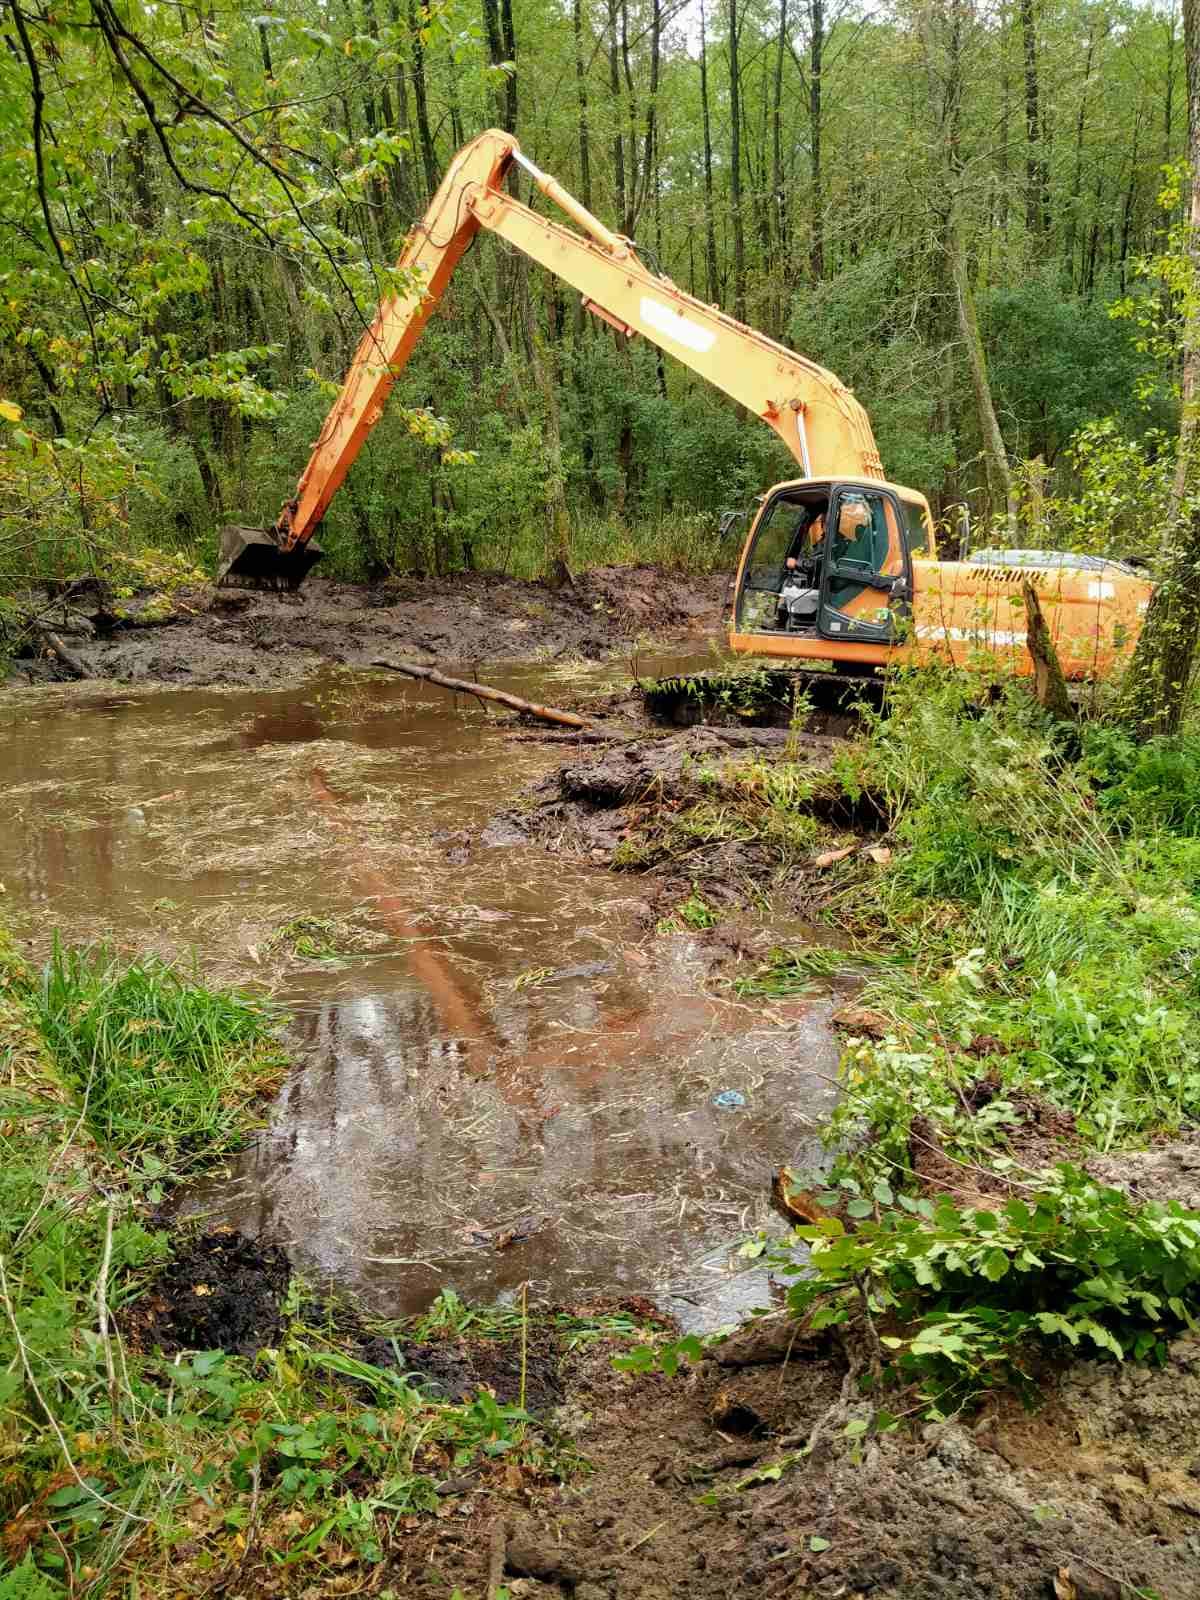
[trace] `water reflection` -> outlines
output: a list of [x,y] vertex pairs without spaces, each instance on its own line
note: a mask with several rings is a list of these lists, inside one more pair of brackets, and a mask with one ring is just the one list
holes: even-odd
[[[461,1041],[443,1034],[438,1006],[419,988],[320,1003],[296,1020],[301,1065],[280,1094],[267,1131],[224,1185],[210,1184],[188,1203],[248,1232],[285,1240],[308,1271],[356,1289],[375,1309],[392,1316],[419,1309],[446,1282],[466,1297],[489,1299],[526,1281],[557,1299],[615,1290],[655,1295],[696,1326],[728,1320],[745,1301],[765,1303],[762,1279],[730,1280],[726,1247],[769,1218],[766,1201],[773,1164],[815,1153],[812,1118],[828,1098],[827,1075],[836,1062],[823,1007],[785,1028],[756,1026],[752,1014],[732,1029],[730,1015],[673,1015],[665,988],[643,978],[640,1004],[629,1006],[628,971],[613,990],[598,996],[588,975],[567,984],[566,1005],[509,998],[497,1015],[487,1061],[478,1066]],[[746,1088],[750,1105],[735,1114],[712,1106],[712,1095],[732,1080]],[[604,1013],[611,1002],[625,1025],[616,1036]],[[502,1250],[495,1245],[510,1230],[526,1236]]]
[[[357,1289],[391,1314],[423,1307],[444,1283],[485,1301],[525,1281],[557,1299],[616,1289],[653,1294],[702,1325],[764,1285],[729,1273],[729,1243],[766,1218],[771,1169],[812,1149],[812,1120],[828,1102],[837,1053],[821,1006],[782,1025],[733,999],[707,996],[696,952],[685,937],[631,942],[630,883],[533,850],[472,848],[454,861],[436,843],[438,829],[463,829],[477,842],[483,820],[562,754],[507,739],[502,727],[407,684],[331,674],[285,691],[142,693],[127,700],[47,692],[0,702],[0,764],[7,786],[0,869],[8,909],[73,941],[111,930],[126,947],[190,952],[219,980],[259,977],[295,1012],[296,1068],[271,1112],[269,1128],[225,1183],[211,1182],[187,1201],[217,1219],[288,1241],[302,1267]],[[373,933],[369,956],[306,966],[279,952],[279,929],[300,916]],[[505,677],[525,697],[554,701],[556,691],[532,670]],[[711,1096],[730,1086],[748,1095],[745,1111],[718,1111]],[[497,1250],[496,1239],[513,1230],[529,1236]]]

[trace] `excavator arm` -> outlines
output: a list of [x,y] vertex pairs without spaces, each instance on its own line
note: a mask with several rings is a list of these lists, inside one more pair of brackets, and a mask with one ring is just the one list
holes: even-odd
[[[774,428],[807,477],[847,476],[883,479],[883,470],[867,415],[851,393],[831,373],[689,295],[639,261],[634,243],[610,231],[554,180],[524,157],[512,135],[489,129],[455,156],[423,220],[413,230],[397,266],[415,286],[383,301],[359,345],[293,497],[270,533],[225,529],[221,575],[297,585],[317,555],[310,542],[441,297],[460,258],[481,228],[488,230],[580,291],[585,307],[626,335],[639,334],[702,376]],[[502,189],[504,178],[515,161],[583,233],[541,216]]]

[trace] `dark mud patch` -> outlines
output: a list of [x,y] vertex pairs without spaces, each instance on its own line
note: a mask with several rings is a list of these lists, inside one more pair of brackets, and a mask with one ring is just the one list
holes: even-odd
[[857,727],[863,707],[878,707],[883,700],[884,680],[872,672],[857,673],[747,664],[736,668],[655,679],[640,685],[644,709],[652,720],[676,726],[691,726],[702,723],[711,726],[788,728],[799,722],[810,732],[843,738]]
[[219,1350],[248,1356],[277,1344],[283,1329],[282,1305],[291,1276],[286,1253],[277,1246],[254,1241],[237,1232],[221,1230],[206,1234],[182,1244],[174,1258],[122,1319],[126,1335],[136,1348],[173,1354],[182,1350]]
[[484,1388],[501,1404],[519,1404],[524,1390],[524,1407],[533,1415],[543,1414],[561,1403],[564,1391],[560,1368],[562,1357],[561,1343],[553,1329],[532,1327],[523,1353],[519,1339],[505,1340],[490,1338],[444,1338],[421,1342],[373,1337],[360,1342],[354,1352],[360,1359],[385,1369],[401,1370],[428,1395],[453,1403],[470,1402]]
[[[724,576],[684,576],[648,568],[607,567],[580,575],[574,586],[557,589],[492,574],[471,573],[445,579],[402,577],[371,588],[312,575],[297,595],[226,589],[185,592],[167,603],[161,596],[143,596],[128,605],[118,627],[101,628],[85,615],[67,615],[64,637],[91,675],[128,681],[264,686],[289,681],[329,661],[363,667],[380,654],[403,652],[432,661],[461,663],[577,657],[599,660],[642,637],[699,639],[720,632]],[[15,664],[13,682],[46,682],[67,674],[52,657],[44,653]]]

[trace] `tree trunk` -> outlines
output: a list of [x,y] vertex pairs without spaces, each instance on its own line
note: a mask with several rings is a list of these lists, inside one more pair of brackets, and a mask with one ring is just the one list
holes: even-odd
[[652,0],[651,54],[649,87],[643,145],[643,168],[641,206],[645,205],[652,188],[656,188],[656,178],[658,158],[657,121],[657,105],[660,75],[662,18],[662,0]]
[[626,147],[626,210],[622,223],[622,231],[629,238],[634,238],[641,202],[641,180],[639,174],[639,150],[637,101],[630,56],[629,35],[628,0],[620,0],[620,18],[621,26],[620,47],[626,97],[626,113],[628,129]]
[[705,253],[708,302],[715,305],[719,299],[719,282],[717,261],[713,196],[713,160],[706,55],[706,21],[703,0],[700,2],[700,81],[701,91],[704,177]]
[[738,0],[728,0],[731,144],[730,159],[731,210],[734,242],[734,315],[740,321],[745,321],[745,244],[742,202],[741,143],[741,125]]
[[1127,264],[1133,228],[1138,182],[1138,156],[1141,116],[1140,107],[1135,106],[1129,178],[1122,214],[1119,266],[1119,283],[1121,296],[1127,292]]
[[787,192],[784,173],[782,117],[784,59],[787,46],[788,0],[780,0],[779,26],[775,56],[772,92],[771,127],[772,158],[771,181],[771,220],[777,260],[768,264],[778,276],[774,318],[774,331],[777,337],[783,338],[791,271]]
[[819,282],[824,276],[823,179],[821,138],[822,126],[822,61],[824,38],[824,0],[810,0],[809,119],[810,166],[809,200],[810,220],[810,265],[813,281]]
[[607,0],[607,11],[609,27],[609,85],[614,133],[612,147],[616,211],[623,225],[627,210],[624,144],[621,128],[620,101],[621,95],[619,57],[617,0]]
[[1162,573],[1151,600],[1126,681],[1122,709],[1123,719],[1138,737],[1175,733],[1180,726],[1193,675],[1200,620],[1200,449],[1200,310],[1194,290],[1200,275],[1200,0],[1184,0],[1183,9],[1188,115],[1188,153],[1191,185],[1187,261],[1191,281],[1190,308],[1183,335],[1182,408],[1169,543]]
[[1089,20],[1089,27],[1083,81],[1081,86],[1076,125],[1075,154],[1067,222],[1067,234],[1064,253],[1073,286],[1075,269],[1074,259],[1076,234],[1078,227],[1084,156],[1084,141],[1088,96],[1096,40],[1094,24]]
[[542,401],[547,456],[549,469],[546,485],[547,537],[547,568],[553,586],[574,586],[570,566],[570,522],[561,447],[561,428],[556,365],[550,352],[544,354],[534,316],[527,271],[522,263],[520,292],[531,371]]
[[980,334],[969,274],[962,224],[956,201],[952,207],[945,226],[946,252],[954,289],[956,311],[960,335],[965,347],[981,439],[989,498],[993,510],[1003,509],[1011,533],[1016,525],[1016,505],[1006,451],[993,404],[985,352]]
[[513,63],[514,70],[507,78],[505,88],[505,129],[510,133],[516,135],[518,112],[518,89],[515,68],[517,53],[512,5],[512,0],[500,0],[503,43],[507,59]]
[[[497,68],[505,59],[500,21],[499,0],[483,0],[483,19],[489,59],[493,68]],[[493,92],[496,108],[496,120],[503,126],[507,113],[506,86],[498,76],[493,83]]]
[[1033,663],[1035,696],[1039,704],[1059,720],[1071,720],[1075,713],[1070,700],[1064,675],[1052,637],[1041,610],[1037,590],[1027,578],[1022,585],[1026,619],[1026,646]]
[[582,0],[573,0],[573,26],[579,127],[578,131],[581,195],[584,206],[591,211],[593,205],[591,187],[587,84],[583,49]]
[[1034,0],[1020,0],[1020,12],[1024,57],[1027,145],[1026,154],[1026,221],[1029,234],[1036,237],[1046,230],[1046,167],[1039,110],[1039,81],[1038,76]]
[[408,16],[413,55],[411,66],[419,140],[426,183],[426,199],[430,199],[438,187],[438,169],[429,119],[425,69],[424,50],[419,33],[421,21],[418,15],[417,0],[408,0]]

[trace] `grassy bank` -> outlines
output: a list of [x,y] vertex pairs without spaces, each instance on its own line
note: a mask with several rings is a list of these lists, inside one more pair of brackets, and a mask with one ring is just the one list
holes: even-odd
[[[257,1098],[279,1081],[284,1067],[272,1016],[247,996],[211,991],[195,978],[151,961],[124,965],[106,954],[57,951],[43,973],[31,972],[7,940],[0,945],[0,1584],[3,1599],[204,1591],[217,1576],[267,1565],[285,1589],[321,1573],[377,1562],[398,1523],[438,1507],[443,1486],[461,1493],[463,1473],[551,1481],[572,1464],[571,1452],[528,1414],[526,1392],[547,1376],[553,1350],[633,1327],[631,1319],[472,1312],[447,1293],[418,1324],[368,1328],[353,1313],[311,1298],[278,1252],[226,1235],[191,1241],[160,1226],[155,1213],[173,1183],[218,1161],[247,1136]],[[417,1367],[454,1373],[453,1400]]]
[[[1171,1194],[1135,1195],[1139,1151],[1200,1153],[1200,737],[1137,745],[1101,723],[1054,726],[1019,684],[1002,685],[990,700],[975,679],[923,673],[895,681],[884,714],[866,712],[862,735],[825,769],[777,764],[768,783],[736,765],[720,775],[716,797],[671,820],[675,832],[699,834],[716,809],[733,828],[753,786],[758,837],[795,837],[799,819],[864,806],[884,820],[869,852],[848,832],[808,869],[807,890],[854,955],[809,948],[782,950],[742,988],[765,996],[803,993],[832,969],[849,965],[866,975],[842,1065],[843,1097],[826,1135],[836,1155],[831,1174],[789,1173],[784,1189],[813,1263],[803,1276],[781,1255],[792,1310],[811,1328],[838,1325],[861,1342],[875,1392],[907,1388],[906,1407],[943,1417],[993,1385],[1023,1380],[1047,1350],[1165,1362],[1171,1342],[1200,1316],[1200,1217]],[[760,820],[764,794],[777,815],[769,828]],[[778,859],[794,874],[795,851]]]

